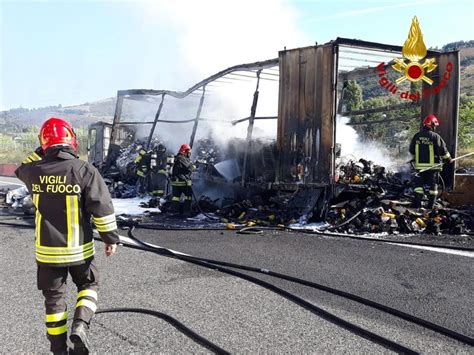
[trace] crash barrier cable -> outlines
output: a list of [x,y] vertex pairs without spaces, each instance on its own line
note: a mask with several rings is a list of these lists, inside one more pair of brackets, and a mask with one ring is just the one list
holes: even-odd
[[[320,290],[340,296],[393,315],[446,336],[469,345],[474,345],[474,339],[470,337],[452,330],[396,309],[347,292],[291,276],[275,272],[262,268],[258,268],[242,265],[226,262],[202,258],[186,255],[187,258],[191,258],[195,260],[211,264],[235,268],[258,273],[282,279]],[[146,247],[152,249],[174,253],[168,249],[149,245],[136,238],[133,233],[134,228],[130,228],[128,232],[129,238]]]
[[135,308],[107,308],[103,309],[99,309],[94,314],[113,313],[125,312],[134,313],[138,313],[151,315],[159,318],[165,321],[171,325],[197,343],[203,346],[209,350],[216,354],[223,355],[231,354],[229,352],[223,349],[192,330],[176,319],[164,313],[152,310],[147,309]]
[[129,229],[129,237],[141,245],[138,246],[122,243],[123,246],[135,249],[152,252],[158,255],[169,257],[207,268],[213,269],[251,282],[278,294],[324,319],[353,333],[354,334],[373,342],[387,349],[406,354],[419,354],[411,349],[390,340],[351,323],[324,310],[301,298],[272,284],[246,274],[222,267],[216,264],[197,260],[197,258],[184,255],[176,254],[168,249],[148,246],[147,244],[131,236],[133,227]]

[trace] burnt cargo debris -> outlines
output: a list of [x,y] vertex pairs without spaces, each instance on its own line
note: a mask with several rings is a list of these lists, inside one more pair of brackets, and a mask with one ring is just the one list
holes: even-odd
[[435,208],[431,209],[422,208],[418,209],[412,208],[414,201],[414,187],[410,177],[410,171],[405,171],[394,173],[383,167],[361,158],[359,161],[351,161],[338,166],[339,176],[339,182],[336,187],[337,192],[328,211],[326,221],[332,225],[331,229],[337,231],[357,234],[374,233],[407,234],[411,233],[446,234],[458,234],[469,233],[473,226],[473,211],[472,206],[466,206],[462,209],[456,209],[450,208],[448,202],[438,198]]

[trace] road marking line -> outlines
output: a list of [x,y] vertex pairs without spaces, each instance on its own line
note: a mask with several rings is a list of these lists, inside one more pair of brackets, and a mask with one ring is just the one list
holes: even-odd
[[474,252],[469,251],[455,250],[450,250],[441,248],[425,246],[412,245],[396,243],[387,243],[389,244],[412,248],[425,250],[455,255],[462,256],[471,257],[469,258],[474,258]]

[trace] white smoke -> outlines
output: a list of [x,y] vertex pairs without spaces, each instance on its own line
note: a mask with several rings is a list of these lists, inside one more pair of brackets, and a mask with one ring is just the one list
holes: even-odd
[[260,1],[244,0],[235,1],[203,0],[198,1],[188,0],[175,1],[161,0],[152,0],[144,2],[145,19],[154,23],[163,23],[170,36],[175,39],[179,57],[184,59],[185,67],[173,68],[190,74],[194,74],[188,84],[213,74],[220,70],[237,64],[273,58],[278,57],[278,52],[286,46],[290,48],[308,44],[309,40],[305,38],[303,34],[297,30],[297,14],[293,8],[281,0],[264,0]]
[[[199,1],[185,0],[180,1],[151,0],[140,2],[143,10],[144,26],[167,32],[169,37],[174,39],[176,44],[173,53],[163,51],[163,57],[173,55],[177,57],[167,61],[173,64],[168,70],[174,74],[174,81],[170,83],[159,82],[159,85],[169,85],[169,87],[155,87],[155,89],[167,89],[183,91],[205,78],[231,66],[276,58],[280,50],[302,46],[311,43],[297,28],[298,15],[292,7],[283,0],[273,0],[253,1],[249,0],[231,1],[203,0]],[[236,120],[249,116],[256,84],[256,79],[239,77],[231,83],[214,83],[208,87],[201,115],[202,118],[227,121]],[[234,125],[223,123],[201,121],[199,125],[196,139],[211,134],[222,143],[234,137],[244,138],[247,133],[248,121]],[[276,116],[278,111],[278,81],[260,80],[260,93],[256,116]],[[264,120],[255,122],[254,137],[276,137],[277,120]],[[191,131],[192,123],[177,129],[175,124],[173,135],[180,135],[179,140],[187,143]],[[240,72],[240,74],[255,76],[255,72]],[[220,81],[231,81],[226,78]]]
[[358,160],[361,158],[372,161],[389,169],[393,169],[397,168],[397,163],[393,161],[388,150],[383,147],[384,146],[377,142],[372,142],[362,141],[355,129],[348,125],[347,124],[351,118],[337,115],[336,138],[336,142],[341,144],[341,157],[348,156],[354,160]]

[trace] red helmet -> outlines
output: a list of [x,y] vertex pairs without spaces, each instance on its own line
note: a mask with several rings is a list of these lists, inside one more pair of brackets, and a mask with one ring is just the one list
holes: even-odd
[[179,154],[184,154],[191,153],[192,151],[192,150],[189,144],[183,144],[179,149]]
[[54,145],[68,145],[72,147],[77,152],[77,142],[75,133],[72,127],[68,122],[61,118],[52,117],[45,121],[40,129],[39,138],[41,146],[44,151],[50,147]]
[[439,122],[437,118],[437,117],[432,114],[431,114],[427,116],[426,117],[423,122],[424,126],[425,126],[431,129],[432,128],[439,126]]

